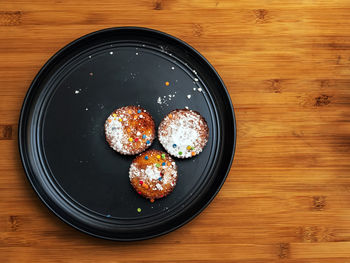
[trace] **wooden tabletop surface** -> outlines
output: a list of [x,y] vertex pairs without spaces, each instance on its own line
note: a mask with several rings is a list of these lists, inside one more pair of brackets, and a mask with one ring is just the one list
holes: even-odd
[[[0,1],[0,262],[244,262],[350,262],[350,0],[345,0],[234,0],[107,0],[86,0],[82,1],[54,0],[20,1]],[[198,217],[183,227],[167,235],[142,242],[121,243],[97,239],[77,231],[59,220],[39,200],[26,179],[20,160],[17,145],[17,124],[22,101],[33,78],[46,61],[63,46],[86,33],[113,26],[139,26],[152,28],[166,32],[184,40],[203,54],[215,67],[226,84],[234,104],[237,119],[238,137],[235,159],[227,180],[217,197]]]

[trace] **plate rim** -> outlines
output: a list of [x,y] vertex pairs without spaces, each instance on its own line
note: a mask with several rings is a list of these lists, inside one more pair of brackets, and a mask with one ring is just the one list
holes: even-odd
[[[111,27],[102,29],[85,34],[79,37],[65,45],[57,51],[49,58],[36,74],[29,87],[23,100],[18,121],[18,147],[21,161],[26,177],[37,196],[54,215],[74,229],[94,237],[115,241],[135,241],[146,240],[167,234],[183,226],[188,223],[200,214],[213,200],[217,195],[225,182],[232,167],[232,165],[236,151],[237,131],[236,119],[231,97],[222,79],[216,70],[208,60],[198,51],[193,47],[184,41],[172,35],[158,30],[145,27],[129,26],[122,26],[120,27]],[[39,79],[56,58],[60,56],[65,51],[79,42],[85,39],[102,33],[115,31],[134,30],[158,34],[159,35],[176,41],[185,46],[202,59],[209,67],[219,81],[229,102],[230,114],[232,115],[233,127],[233,141],[232,152],[226,172],[217,188],[210,198],[193,214],[182,222],[160,233],[134,238],[121,238],[104,236],[90,232],[74,224],[62,216],[49,204],[38,190],[32,177],[36,176],[34,172],[31,172],[31,166],[28,161],[26,161],[28,153],[27,152],[24,138],[27,121],[25,118],[25,114],[30,106],[30,97],[35,90]]]

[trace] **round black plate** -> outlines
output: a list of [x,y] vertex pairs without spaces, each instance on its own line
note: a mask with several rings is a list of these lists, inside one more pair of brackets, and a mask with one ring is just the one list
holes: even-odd
[[[191,47],[182,41],[164,33],[149,29],[125,27],[107,29],[89,34],[69,44],[52,57],[39,72],[30,87],[23,104],[19,124],[19,145],[22,162],[27,175],[33,187],[43,202],[60,218],[77,229],[95,236],[115,240],[139,240],[154,237],[171,231],[185,224],[204,209],[218,192],[228,173],[234,154],[236,133],[234,113],[230,98],[220,77],[206,59]],[[113,151],[105,141],[103,124],[107,116],[115,109],[127,105],[139,105],[150,112],[158,126],[163,117],[172,110],[186,107],[198,111],[208,122],[210,133],[208,144],[200,155],[186,160],[176,160],[179,174],[177,186],[170,196],[151,203],[138,195],[129,184],[128,171],[133,157],[122,156]],[[151,148],[162,149],[159,143],[156,139]],[[165,82],[171,83],[166,87]]]

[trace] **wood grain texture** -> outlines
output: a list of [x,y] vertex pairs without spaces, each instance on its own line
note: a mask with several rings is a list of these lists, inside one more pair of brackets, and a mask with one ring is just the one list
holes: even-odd
[[[20,1],[0,1],[0,227],[0,262],[241,262],[245,263],[262,262],[331,262],[338,263],[350,262],[350,2],[346,0],[235,0],[139,0],[86,0],[82,1],[54,0]],[[22,102],[30,83],[43,64],[64,45],[86,33],[107,27],[128,25],[149,27],[166,32],[182,39],[200,51],[215,67],[228,87],[236,111],[238,130],[237,151],[232,169],[220,193],[205,211],[187,225],[168,235],[142,242],[122,243],[100,240],[78,232],[60,221],[39,201],[26,179],[20,162],[17,144],[17,123]]]

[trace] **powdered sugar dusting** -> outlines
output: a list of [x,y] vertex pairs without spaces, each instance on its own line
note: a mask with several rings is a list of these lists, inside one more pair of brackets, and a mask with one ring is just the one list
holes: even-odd
[[199,154],[203,149],[207,142],[208,138],[208,128],[206,123],[204,119],[197,113],[191,110],[187,110],[177,110],[172,112],[166,116],[160,125],[158,133],[159,140],[169,154],[181,158],[187,158]]
[[[177,175],[177,171],[175,167],[158,168],[153,165],[147,165],[145,169],[140,169],[137,164],[133,163],[130,165],[129,176],[130,180],[134,178],[136,178],[146,184],[150,186],[152,190],[157,190],[161,191],[163,190],[163,186],[168,185],[174,186],[175,184],[172,182],[176,181]],[[164,169],[164,174],[161,178],[163,179],[159,180],[160,176],[160,171]]]
[[160,174],[159,170],[156,166],[152,165],[148,165],[145,170],[144,174],[144,178],[141,179],[148,179],[149,181],[153,181],[158,179],[159,178],[159,174]]
[[110,122],[105,124],[105,128],[106,136],[110,137],[110,146],[115,150],[122,153],[127,154],[127,150],[125,149],[124,145],[128,143],[128,136],[126,132],[124,132],[124,129],[122,124],[118,119],[113,117],[114,116],[109,116],[107,120],[110,120]]

